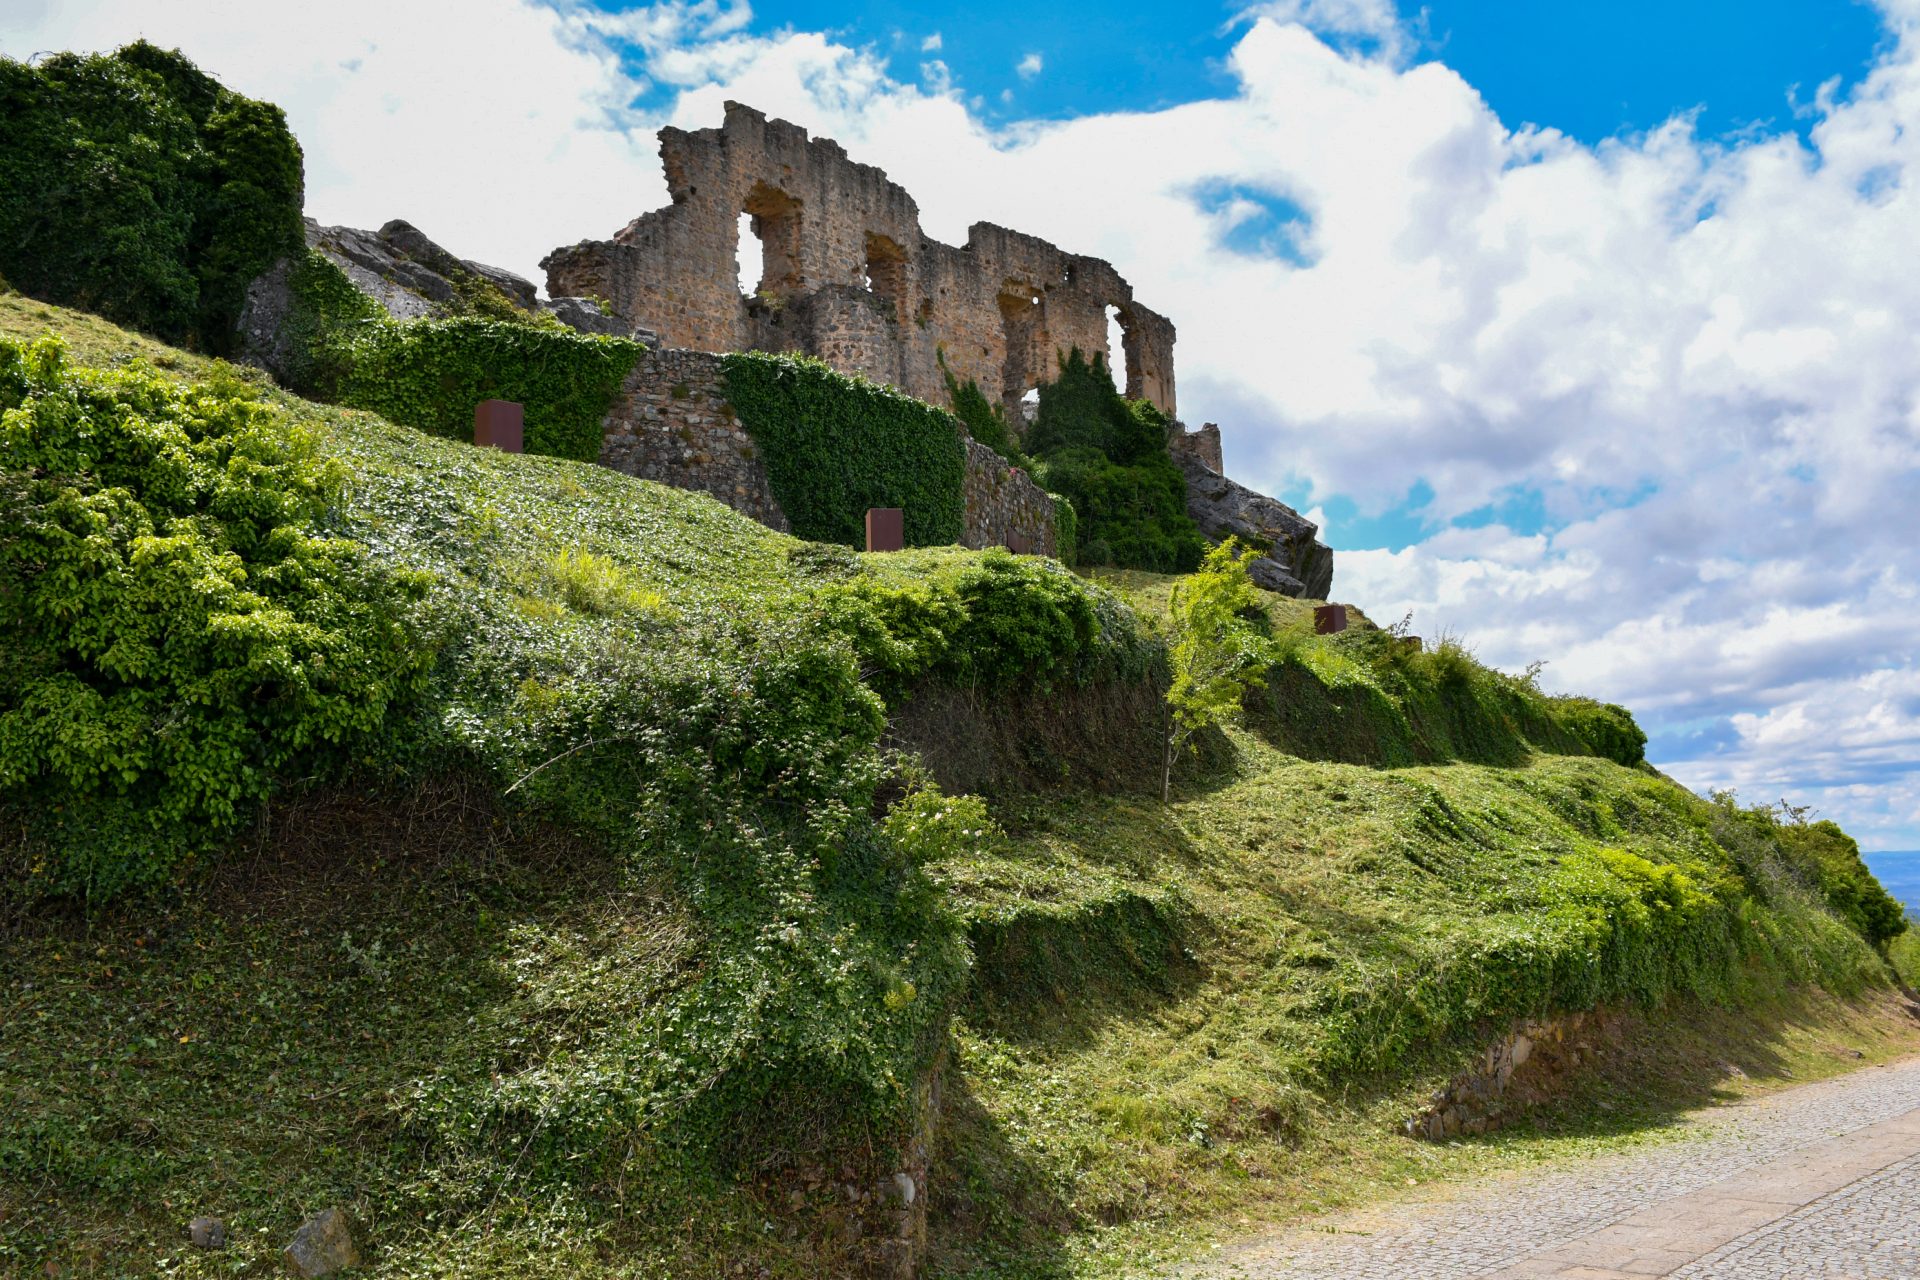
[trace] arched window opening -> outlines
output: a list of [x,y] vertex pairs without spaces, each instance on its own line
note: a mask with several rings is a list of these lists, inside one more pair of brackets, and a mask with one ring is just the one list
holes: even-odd
[[886,236],[870,233],[866,237],[865,253],[866,257],[863,275],[864,285],[880,299],[889,318],[899,321],[906,290],[906,255],[901,246]]

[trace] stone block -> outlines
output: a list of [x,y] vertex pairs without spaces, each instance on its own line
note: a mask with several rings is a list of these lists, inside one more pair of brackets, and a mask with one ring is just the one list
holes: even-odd
[[520,403],[494,399],[481,402],[475,409],[474,442],[476,446],[498,448],[508,452],[521,453],[524,447],[524,409]]
[[866,514],[866,549],[870,552],[904,550],[904,513],[902,508],[870,508]]

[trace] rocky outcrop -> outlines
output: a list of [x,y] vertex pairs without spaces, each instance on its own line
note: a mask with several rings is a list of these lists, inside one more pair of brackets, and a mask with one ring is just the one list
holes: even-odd
[[1250,574],[1257,585],[1285,595],[1322,600],[1329,598],[1333,571],[1333,552],[1318,540],[1318,527],[1284,504],[1233,481],[1206,465],[1193,451],[1175,449],[1172,454],[1186,477],[1188,512],[1205,536],[1217,542],[1232,536],[1264,553],[1249,563]]

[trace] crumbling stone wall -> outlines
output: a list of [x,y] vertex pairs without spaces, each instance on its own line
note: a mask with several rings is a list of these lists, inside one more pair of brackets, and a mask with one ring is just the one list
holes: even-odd
[[[1126,370],[1127,391],[1174,415],[1173,323],[1135,301],[1130,286],[1110,264],[992,224],[974,224],[964,247],[945,246],[922,233],[915,200],[877,168],[851,161],[839,144],[732,102],[719,129],[661,131],[661,153],[673,204],[635,219],[611,239],[558,248],[544,260],[550,294],[605,298],[625,321],[653,329],[667,346],[712,352],[754,349],[807,352],[936,404],[947,403],[939,355],[962,381],[973,379],[1006,404],[1014,422],[1023,394],[1054,377],[1059,355],[1076,346],[1088,353],[1108,351],[1107,308],[1117,308],[1125,349],[1108,357]],[[740,218],[745,213],[762,245],[763,273],[753,299],[743,297],[738,283]]]
[[1168,449],[1176,458],[1191,457],[1211,471],[1224,475],[1224,469],[1220,428],[1215,423],[1206,423],[1196,430],[1190,430],[1177,421],[1172,424],[1168,433]]
[[1026,553],[1057,557],[1058,551],[1052,498],[1023,470],[1013,466],[989,448],[968,437],[963,488],[965,511],[962,545],[975,549],[1004,546]]
[[788,521],[771,492],[758,450],[725,397],[719,354],[662,348],[644,353],[627,379],[604,422],[600,464],[640,478],[707,493],[736,510],[777,530],[788,531]]
[[[726,397],[721,354],[667,348],[644,352],[624,384],[604,422],[600,463],[626,474],[708,494],[757,521],[784,532],[791,528],[770,488],[764,460]],[[962,545],[974,548],[1010,546],[1036,554],[1057,555],[1052,499],[1031,477],[970,437],[966,442]]]

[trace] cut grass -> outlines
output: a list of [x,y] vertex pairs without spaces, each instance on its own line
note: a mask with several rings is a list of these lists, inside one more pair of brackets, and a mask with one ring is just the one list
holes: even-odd
[[[951,1177],[935,1189],[939,1276],[1131,1274],[1251,1220],[1283,1219],[1443,1170],[1455,1174],[1631,1140],[1681,1106],[1709,1101],[1719,1075],[1700,1066],[1733,1060],[1755,1081],[1805,1069],[1839,1038],[1879,1057],[1920,1048],[1909,1019],[1888,1009],[1882,962],[1791,877],[1766,884],[1765,921],[1724,968],[1662,970],[1631,1057],[1668,1064],[1624,1093],[1616,1075],[1564,1109],[1457,1153],[1398,1137],[1397,1124],[1514,1017],[1582,1004],[1501,960],[1521,940],[1530,966],[1561,967],[1542,922],[1560,907],[1567,873],[1591,860],[1624,853],[1682,867],[1728,894],[1731,857],[1709,838],[1710,807],[1656,775],[1591,758],[1536,757],[1520,769],[1462,765],[1392,771],[1295,759],[1237,731],[1238,766],[1166,809],[1140,798],[1080,796],[1003,803],[1010,840],[937,874],[966,905],[978,956],[973,994],[958,1026],[947,1117]],[[1820,982],[1867,1003],[1856,1006],[1820,990]]]

